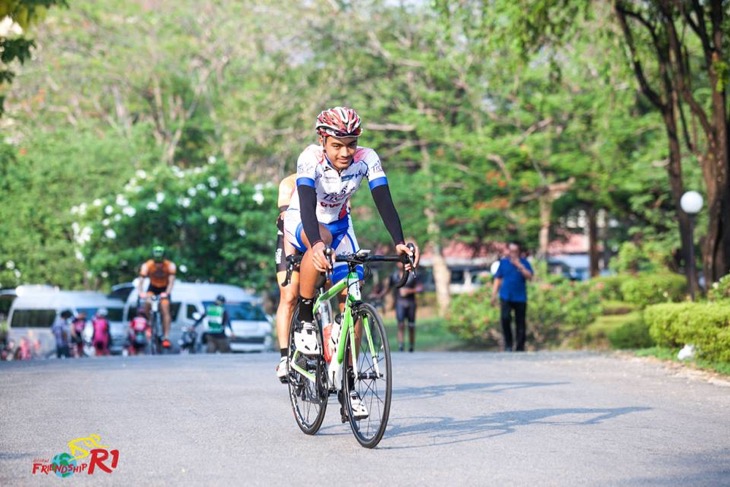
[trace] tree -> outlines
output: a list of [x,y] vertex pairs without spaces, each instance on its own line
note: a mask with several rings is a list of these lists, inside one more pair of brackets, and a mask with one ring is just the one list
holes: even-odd
[[[9,23],[4,26],[0,26],[0,89],[3,84],[8,84],[12,82],[15,74],[10,65],[15,61],[23,64],[31,55],[31,51],[35,46],[35,42],[27,37],[25,33],[33,24],[39,22],[44,16],[47,9],[55,5],[67,6],[66,0],[0,0],[0,22],[9,19]],[[5,97],[0,90],[0,117],[3,113]]]
[[[689,230],[688,216],[679,208],[679,201],[684,191],[681,172],[681,138],[685,141],[688,152],[696,157],[702,169],[707,196],[709,222],[703,252],[705,275],[709,282],[714,282],[730,271],[730,157],[728,125],[730,121],[727,103],[727,93],[729,77],[726,42],[730,34],[730,4],[722,0],[702,2],[698,0],[684,1],[658,0],[643,2],[614,0],[614,8],[625,39],[631,63],[642,92],[661,113],[665,123],[670,147],[670,181],[686,253],[692,242],[688,242]],[[649,36],[652,48],[648,56],[638,48],[636,38],[639,32]],[[647,71],[645,59],[655,62],[657,72],[653,77]],[[659,89],[652,85],[651,79],[656,79]],[[688,121],[686,114],[687,108],[692,119]],[[701,53],[700,60],[695,57],[697,52]]]
[[123,191],[76,206],[72,212],[79,218],[72,226],[77,247],[97,281],[108,284],[135,279],[142,262],[148,259],[153,245],[162,244],[168,249],[170,257],[178,265],[180,278],[185,280],[233,283],[258,290],[265,290],[272,286],[273,267],[274,225],[276,214],[275,185],[240,184],[231,179],[229,169],[224,162],[211,158],[207,166],[183,170],[175,166],[160,165],[150,172],[138,171],[127,183]]

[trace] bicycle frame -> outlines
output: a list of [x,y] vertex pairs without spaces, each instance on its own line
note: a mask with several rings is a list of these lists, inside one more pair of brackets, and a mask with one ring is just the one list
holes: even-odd
[[[352,312],[354,306],[361,301],[360,282],[360,277],[354,269],[350,269],[347,276],[336,283],[318,297],[314,304],[314,312],[318,311],[323,302],[330,300],[338,296],[347,287],[347,292],[342,320],[342,326],[336,351],[333,357],[333,363],[338,367],[342,367],[345,360],[345,337],[349,335],[352,343],[356,343],[354,318]],[[315,382],[316,376],[293,362],[290,366],[311,381]],[[366,320],[362,325],[367,338],[369,349],[373,353],[372,335],[369,325]],[[342,385],[333,380],[328,370],[327,376],[330,387],[339,390]],[[357,350],[352,346],[352,365],[357,376]],[[375,354],[373,356],[376,373],[380,375]],[[320,338],[322,338],[322,332],[320,328]]]

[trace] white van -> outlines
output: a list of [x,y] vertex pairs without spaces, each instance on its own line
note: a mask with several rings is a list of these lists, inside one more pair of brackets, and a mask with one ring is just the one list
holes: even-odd
[[124,301],[111,299],[102,293],[90,291],[62,291],[54,288],[29,290],[19,293],[12,303],[8,318],[9,338],[19,343],[21,338],[25,337],[33,344],[34,352],[38,357],[46,357],[55,356],[55,339],[51,331],[51,326],[62,311],[68,310],[75,315],[83,311],[90,318],[102,307],[107,309],[111,335],[110,348],[111,353],[121,353],[126,339],[126,325],[123,321]]
[[[170,311],[171,317],[170,339],[173,352],[179,352],[179,341],[184,327],[194,324],[196,314],[203,314],[207,305],[211,305],[219,294],[226,298],[225,307],[230,317],[234,336],[230,343],[232,351],[241,352],[260,352],[273,350],[273,328],[271,318],[266,315],[261,306],[261,299],[237,286],[213,283],[191,283],[176,280],[171,295]],[[138,291],[135,283],[128,297],[125,312],[127,323],[133,316],[138,304]],[[199,336],[206,332],[208,324],[204,322],[198,326]]]

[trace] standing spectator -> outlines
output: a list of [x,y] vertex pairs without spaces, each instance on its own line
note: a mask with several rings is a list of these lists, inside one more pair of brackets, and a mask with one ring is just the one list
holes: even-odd
[[226,328],[229,330],[231,337],[234,337],[228,313],[225,309],[225,297],[219,294],[214,303],[206,307],[205,314],[196,321],[195,326],[206,317],[208,324],[208,331],[206,334],[207,353],[214,353],[217,351],[221,353],[231,353],[229,339],[226,333]]
[[500,260],[498,269],[495,273],[491,301],[492,305],[496,306],[498,296],[501,303],[501,322],[504,341],[505,351],[513,351],[513,338],[511,324],[512,319],[511,314],[514,309],[516,328],[516,351],[525,351],[527,294],[526,281],[531,280],[533,276],[533,270],[527,259],[522,256],[521,244],[512,241],[508,246],[508,255]]
[[92,322],[93,330],[93,342],[95,350],[97,356],[104,356],[109,355],[110,327],[107,317],[107,312],[106,308],[100,308],[97,312]]
[[417,277],[411,272],[405,285],[400,288],[395,287],[400,280],[403,272],[405,273],[403,264],[399,262],[398,267],[390,277],[384,289],[375,295],[382,298],[389,290],[393,290],[394,294],[394,300],[398,331],[397,332],[398,345],[399,351],[404,351],[405,345],[405,329],[407,324],[409,335],[409,352],[413,352],[415,345],[415,324],[417,304],[416,295],[423,291],[423,285]]
[[52,332],[54,335],[56,343],[56,350],[57,358],[71,358],[69,345],[70,341],[70,329],[68,319],[73,315],[69,310],[64,310],[55,320],[52,326]]

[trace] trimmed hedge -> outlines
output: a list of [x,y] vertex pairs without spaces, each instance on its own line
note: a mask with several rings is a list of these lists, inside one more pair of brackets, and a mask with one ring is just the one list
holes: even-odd
[[668,303],[655,305],[647,307],[644,313],[644,318],[649,327],[650,334],[658,346],[677,348],[687,344],[693,344],[696,348],[699,357],[706,360],[730,363],[730,304],[726,302],[708,303]]
[[650,334],[649,327],[642,318],[630,321],[609,332],[608,339],[614,349],[633,349],[648,348],[654,346],[654,341]]
[[687,290],[687,282],[684,276],[677,274],[648,274],[635,276],[631,279],[625,280],[621,285],[621,292],[625,301],[637,305],[642,308],[654,304],[670,302],[678,302],[685,298]]

